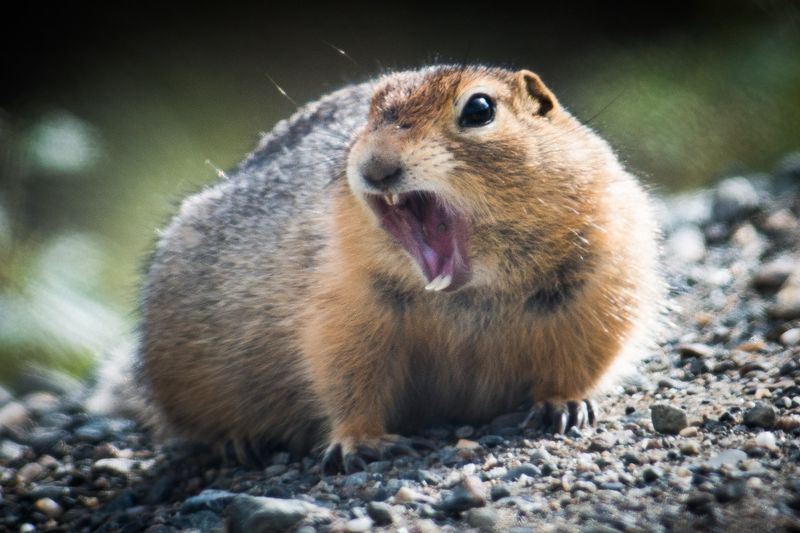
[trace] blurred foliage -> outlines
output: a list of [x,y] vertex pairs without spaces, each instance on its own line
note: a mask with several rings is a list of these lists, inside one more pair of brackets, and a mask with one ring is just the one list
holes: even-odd
[[116,346],[135,326],[136,292],[141,269],[154,243],[157,228],[165,223],[181,197],[217,177],[206,161],[229,169],[251,148],[260,133],[295,109],[268,80],[277,79],[295,101],[310,101],[340,85],[373,76],[391,65],[396,69],[437,60],[484,62],[537,70],[569,109],[605,136],[631,167],[662,192],[706,185],[726,172],[766,172],[784,153],[800,148],[800,9],[790,2],[704,1],[679,6],[668,3],[630,3],[615,9],[549,5],[547,24],[514,11],[483,18],[478,32],[473,11],[430,13],[423,17],[411,6],[348,14],[337,7],[280,14],[266,4],[251,14],[213,8],[203,20],[185,20],[186,13],[178,9],[158,27],[149,26],[151,12],[119,15],[117,25],[65,20],[78,9],[70,4],[58,24],[26,40],[30,47],[16,50],[29,65],[15,71],[25,80],[0,85],[0,381],[10,382],[19,368],[33,361],[55,367],[83,376],[96,355]]

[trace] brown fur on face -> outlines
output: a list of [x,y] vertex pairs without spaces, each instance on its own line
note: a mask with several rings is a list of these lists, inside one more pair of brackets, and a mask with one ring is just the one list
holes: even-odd
[[[346,89],[302,110],[261,145],[232,180],[187,202],[162,239],[147,279],[141,352],[142,376],[165,419],[188,436],[208,441],[289,444],[301,452],[322,438],[349,451],[388,432],[405,431],[440,420],[479,423],[513,408],[523,401],[566,400],[586,397],[619,364],[641,349],[652,332],[662,288],[656,272],[656,233],[648,199],[636,180],[623,170],[607,144],[569,114],[535,74],[477,67],[435,67],[388,75],[373,83]],[[454,293],[425,291],[427,281],[410,254],[386,232],[365,198],[377,193],[363,175],[363,164],[372,157],[397,162],[403,172],[391,192],[429,191],[465,220],[469,279]],[[493,121],[484,127],[459,127],[459,113],[468,97],[486,93],[497,106]]]

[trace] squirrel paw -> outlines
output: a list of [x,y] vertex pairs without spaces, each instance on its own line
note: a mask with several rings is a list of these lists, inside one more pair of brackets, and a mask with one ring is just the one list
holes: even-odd
[[521,424],[521,427],[533,427],[559,434],[564,434],[572,427],[581,428],[587,426],[594,426],[599,411],[594,400],[584,399],[578,401],[574,400],[564,401],[545,401],[533,407],[526,418]]
[[323,455],[321,464],[323,472],[327,475],[331,475],[341,472],[348,474],[366,469],[367,464],[371,462],[403,456],[419,456],[418,452],[425,449],[430,450],[435,448],[431,442],[421,438],[409,438],[391,434],[386,434],[377,438],[367,439],[357,442],[334,442],[329,445]]

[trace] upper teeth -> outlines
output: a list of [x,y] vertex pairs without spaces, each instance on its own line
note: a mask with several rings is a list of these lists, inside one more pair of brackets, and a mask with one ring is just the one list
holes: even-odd
[[384,195],[383,197],[386,203],[393,206],[398,204],[400,199],[400,198],[399,194],[395,193],[394,194],[388,195]]
[[450,286],[452,279],[452,274],[441,274],[433,279],[425,288],[426,290],[431,291],[441,291],[445,289]]

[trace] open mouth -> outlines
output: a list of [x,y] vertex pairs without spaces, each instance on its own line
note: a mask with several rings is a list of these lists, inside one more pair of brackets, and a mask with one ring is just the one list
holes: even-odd
[[365,199],[376,214],[385,230],[414,258],[428,281],[425,290],[436,291],[453,291],[461,287],[469,278],[469,272],[465,250],[466,236],[466,224],[461,216],[430,192],[414,191],[381,195],[368,194]]

